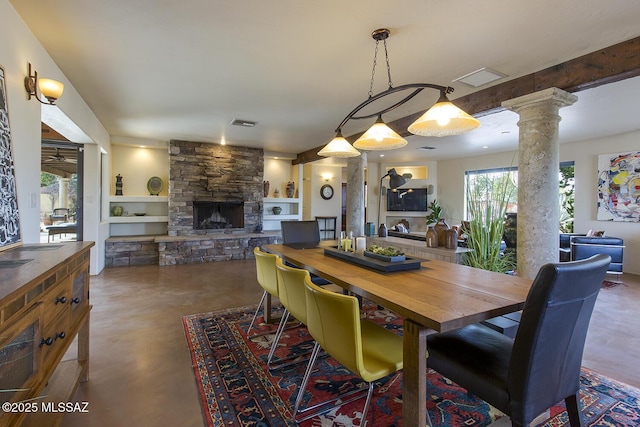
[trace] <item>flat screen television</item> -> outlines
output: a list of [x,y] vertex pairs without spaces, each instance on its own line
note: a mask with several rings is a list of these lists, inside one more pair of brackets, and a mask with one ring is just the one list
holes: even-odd
[[387,211],[427,211],[427,188],[401,188],[394,190],[387,189]]

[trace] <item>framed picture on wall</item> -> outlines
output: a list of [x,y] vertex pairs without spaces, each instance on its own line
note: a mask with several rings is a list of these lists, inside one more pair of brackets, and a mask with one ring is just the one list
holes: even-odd
[[606,154],[598,156],[598,195],[597,220],[632,222],[640,222],[640,152],[630,152],[617,154]]
[[0,65],[0,250],[4,250],[19,244],[21,240],[20,231],[20,221],[18,209],[17,194],[14,165],[12,154],[12,146],[6,93],[5,76],[5,69]]

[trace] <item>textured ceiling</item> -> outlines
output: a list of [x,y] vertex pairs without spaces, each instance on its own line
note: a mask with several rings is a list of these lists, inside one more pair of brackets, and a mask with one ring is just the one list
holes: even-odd
[[[515,78],[640,35],[640,2],[633,0],[543,0],[532,2],[503,0],[467,1],[408,0],[396,2],[374,0],[307,2],[297,0],[261,1],[184,0],[179,2],[151,0],[10,0],[38,39],[115,140],[135,138],[157,140],[181,139],[257,147],[276,152],[299,153],[327,142],[344,116],[367,96],[375,44],[369,33],[384,26],[392,31],[388,43],[393,85],[422,81],[455,87],[452,99],[476,90],[450,81],[485,66]],[[561,141],[574,140],[599,133],[619,133],[639,129],[636,119],[627,112],[636,110],[640,83],[635,79],[617,84],[622,98],[613,99],[610,90],[580,92],[578,103],[562,111]],[[517,140],[516,115],[508,112],[482,117],[483,127],[463,137],[444,139],[410,137],[408,148],[387,153],[385,161],[409,161],[424,158],[438,159],[514,148]],[[385,119],[391,120],[425,109],[436,100],[437,92],[426,93]],[[383,57],[379,56],[374,93],[387,88]],[[234,118],[258,121],[254,128],[230,126]],[[362,131],[368,125],[360,122],[345,128],[345,135]],[[613,115],[618,105],[629,117]],[[599,118],[615,116],[615,128],[610,121]],[[434,146],[436,150],[416,150],[422,146]]]

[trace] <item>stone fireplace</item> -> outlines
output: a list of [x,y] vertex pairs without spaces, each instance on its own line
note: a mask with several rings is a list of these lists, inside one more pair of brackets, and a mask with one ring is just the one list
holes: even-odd
[[168,236],[192,236],[214,234],[233,234],[254,233],[262,229],[262,210],[264,161],[262,149],[185,141],[171,140],[169,146],[169,213]]

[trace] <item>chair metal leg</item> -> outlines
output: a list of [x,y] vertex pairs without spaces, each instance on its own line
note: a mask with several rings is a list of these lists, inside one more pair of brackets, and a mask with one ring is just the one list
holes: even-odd
[[288,320],[289,316],[289,311],[285,309],[285,314],[284,312],[282,316],[279,324],[273,341],[271,347],[268,357],[267,362],[267,368],[271,369],[270,365],[278,343],[284,329],[284,327]]
[[[294,407],[294,422],[299,423],[314,417],[328,412],[337,406],[341,406],[362,398],[365,394],[363,389],[356,389],[326,401],[302,409],[300,408],[305,391],[319,353],[322,347],[316,342],[301,384],[299,388]],[[373,390],[373,382],[368,383],[365,405],[363,412],[363,421],[362,426],[366,424],[367,413]],[[327,406],[338,401],[340,401],[339,405]],[[299,418],[298,415],[304,415]]]
[[254,324],[255,321],[258,315],[259,311],[263,304],[267,294],[267,293],[266,289],[263,293],[260,301],[255,312],[251,322],[246,332],[248,338],[249,332]]
[[583,427],[584,423],[582,415],[580,408],[579,390],[576,394],[565,398],[565,402],[568,415],[571,427]]

